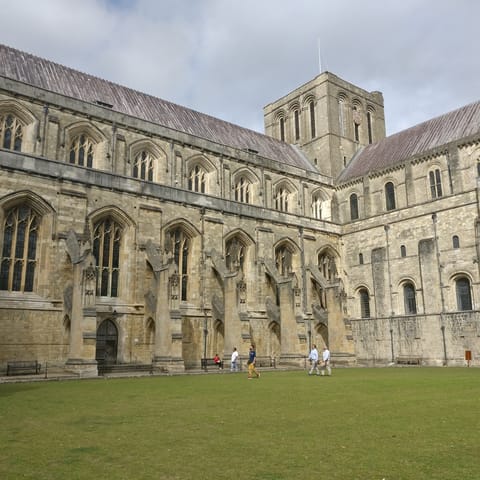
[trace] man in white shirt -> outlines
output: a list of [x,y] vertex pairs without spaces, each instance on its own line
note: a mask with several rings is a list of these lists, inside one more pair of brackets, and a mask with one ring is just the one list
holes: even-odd
[[308,374],[311,376],[315,369],[316,373],[316,376],[320,374],[318,366],[319,358],[318,350],[317,349],[315,344],[314,344],[310,352],[309,357],[308,357],[311,363],[311,367]]
[[325,346],[323,350],[322,356],[323,366],[322,364],[321,375],[324,376],[325,374],[325,370],[327,371],[327,375],[331,377],[330,357],[330,352],[326,346]]
[[233,372],[238,370],[238,364],[237,366],[238,358],[239,354],[236,348],[234,346],[233,351],[231,357],[231,371]]

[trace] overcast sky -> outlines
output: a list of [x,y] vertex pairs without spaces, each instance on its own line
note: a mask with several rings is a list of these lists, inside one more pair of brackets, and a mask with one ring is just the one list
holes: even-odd
[[263,107],[316,76],[322,68],[369,91],[378,90],[384,94],[387,134],[393,133],[480,99],[480,61],[478,25],[480,17],[480,1],[475,0],[16,0],[0,0],[0,42],[102,78],[133,88],[255,130],[263,132]]

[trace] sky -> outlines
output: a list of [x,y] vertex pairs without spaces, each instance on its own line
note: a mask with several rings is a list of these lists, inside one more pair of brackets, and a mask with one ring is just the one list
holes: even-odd
[[384,97],[387,134],[391,134],[480,99],[480,63],[478,27],[480,4],[477,0],[16,0],[0,0],[0,43],[22,50],[84,72],[161,98],[263,133],[263,107],[312,79],[322,71],[328,71],[369,91],[381,91]]

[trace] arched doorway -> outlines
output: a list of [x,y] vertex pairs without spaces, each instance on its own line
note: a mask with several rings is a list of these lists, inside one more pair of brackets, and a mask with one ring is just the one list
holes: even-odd
[[217,354],[222,355],[224,350],[224,323],[220,320],[216,320],[214,325],[213,350],[214,350],[213,354]]
[[96,353],[96,359],[98,363],[115,364],[117,359],[118,337],[118,330],[113,320],[107,319],[100,324],[97,330]]

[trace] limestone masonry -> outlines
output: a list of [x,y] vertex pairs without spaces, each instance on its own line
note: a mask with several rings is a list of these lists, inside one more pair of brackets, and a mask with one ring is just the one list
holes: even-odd
[[311,345],[330,346],[333,365],[378,365],[415,363],[429,365],[480,365],[479,280],[479,248],[480,102],[473,103],[386,138],[383,99],[381,92],[367,92],[327,71],[264,108],[265,135],[68,68],[0,44],[0,374],[6,374],[8,362],[32,360],[82,376],[96,376],[110,365],[150,365],[154,371],[177,372],[200,367],[202,358],[211,358],[217,353],[228,362],[234,346],[244,360],[253,342],[260,358],[274,360],[277,365],[303,365]]

